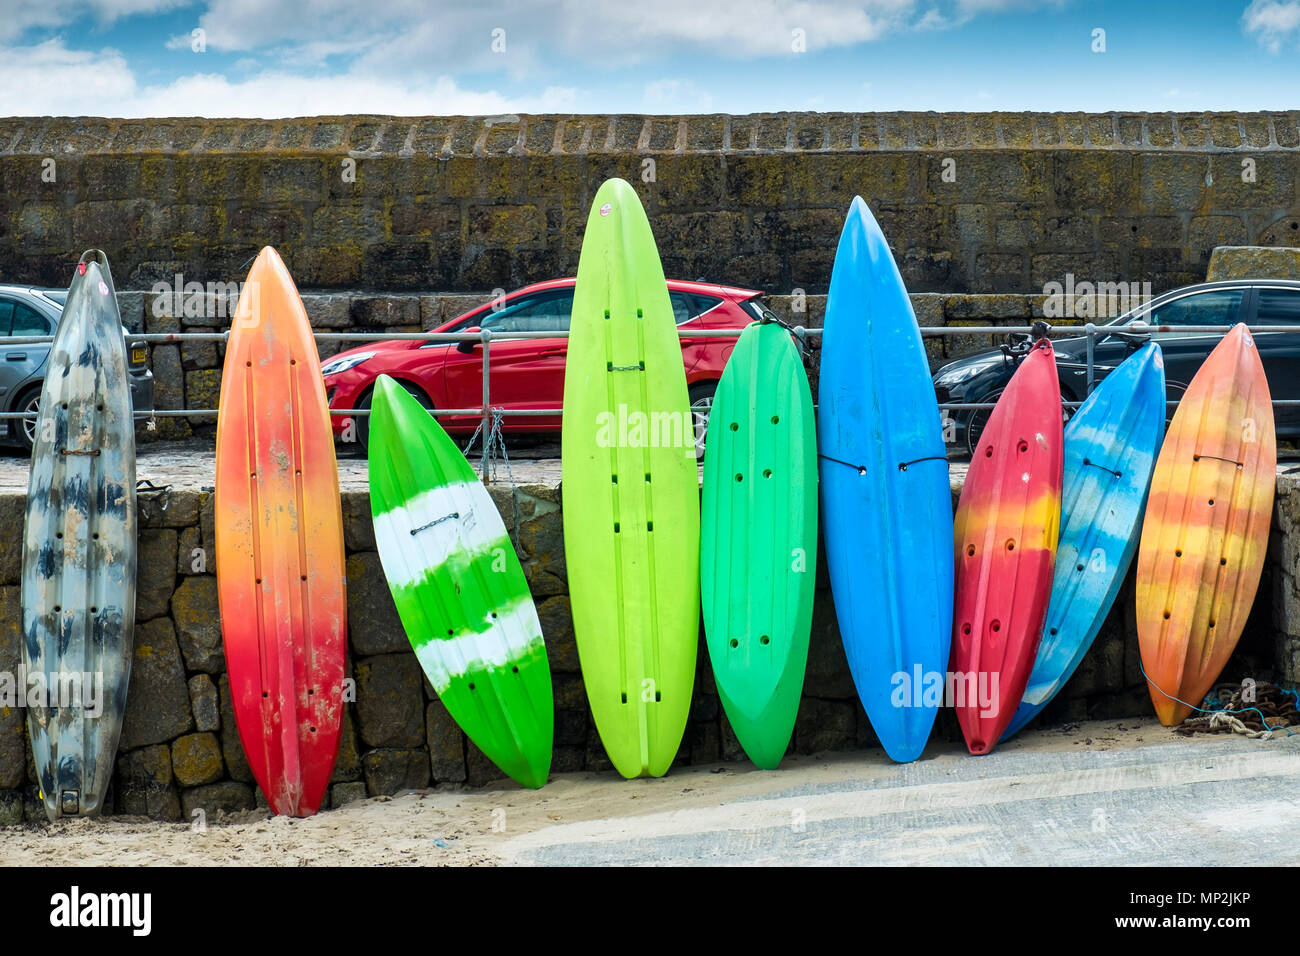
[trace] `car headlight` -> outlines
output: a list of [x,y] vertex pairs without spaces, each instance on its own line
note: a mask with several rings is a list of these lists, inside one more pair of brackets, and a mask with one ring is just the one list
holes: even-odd
[[374,357],[375,352],[360,352],[337,358],[325,363],[321,368],[322,375],[330,375],[340,373],[351,369]]

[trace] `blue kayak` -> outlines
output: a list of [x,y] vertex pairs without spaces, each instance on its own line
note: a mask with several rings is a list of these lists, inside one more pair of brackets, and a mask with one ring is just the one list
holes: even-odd
[[1049,607],[1033,669],[1020,705],[1002,739],[1010,737],[1037,715],[1068,681],[1093,643],[1113,603],[1135,553],[1150,480],[1165,428],[1165,380],[1162,354],[1157,343],[1148,343],[1110,372],[1065,427],[1062,520]]
[[842,232],[831,277],[820,365],[818,444],[827,562],[838,623],[855,686],[878,738],[891,758],[902,763],[919,757],[930,735],[942,697],[951,639],[954,561],[953,512],[941,420],[924,346],[906,290],[880,227],[861,198],[854,197]]

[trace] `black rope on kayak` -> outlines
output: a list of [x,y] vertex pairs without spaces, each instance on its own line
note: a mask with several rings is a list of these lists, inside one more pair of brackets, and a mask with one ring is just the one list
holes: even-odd
[[934,460],[939,461],[947,461],[947,455],[941,455],[937,456],[928,456],[905,462],[899,463],[899,467],[900,472],[906,472],[907,468],[911,465],[924,461]]
[[811,358],[812,350],[808,344],[801,327],[792,326],[768,310],[763,315],[758,321],[759,325],[774,324],[784,329],[794,337],[797,347],[802,355]]
[[855,464],[837,459],[827,455],[819,454],[819,458],[846,466],[855,470],[861,475],[867,474],[867,469],[865,465]]
[[1220,461],[1233,464],[1238,468],[1242,468],[1243,464],[1233,459],[1224,458],[1215,456],[1195,454],[1193,457],[1193,462],[1198,462],[1203,458]]
[[1096,463],[1085,457],[1082,463],[1086,466],[1091,466],[1108,472],[1118,478],[1122,477],[1122,473],[1106,466]]
[[415,536],[419,533],[434,527],[446,521],[454,519],[459,519],[461,513],[455,512],[435,519],[418,528],[413,529],[409,532],[411,536]]

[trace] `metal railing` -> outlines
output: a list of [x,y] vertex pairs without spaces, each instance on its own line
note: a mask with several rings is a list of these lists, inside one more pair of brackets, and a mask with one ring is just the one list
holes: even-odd
[[[495,333],[485,328],[476,332],[456,333],[314,332],[316,342],[420,341],[453,343],[472,342],[482,345],[482,380],[481,403],[478,407],[429,410],[434,417],[462,417],[479,415],[484,436],[488,433],[494,413],[506,417],[549,417],[561,415],[563,409],[517,408],[509,409],[491,406],[490,343],[526,339],[568,339],[569,331],[544,331]],[[1236,325],[1172,326],[1138,323],[1122,326],[1099,326],[1091,322],[1080,326],[1054,326],[1044,330],[1036,326],[966,326],[920,327],[922,337],[982,335],[1044,335],[1048,337],[1087,337],[1087,393],[1095,387],[1095,345],[1098,337],[1104,338],[1122,331],[1128,334],[1174,333],[1179,334],[1226,334]],[[227,342],[229,331],[210,333],[146,333],[129,335],[129,341],[153,345],[198,342]],[[218,409],[157,409],[150,413],[137,413],[137,418],[165,417],[191,418],[216,417]],[[739,338],[743,329],[677,329],[678,338]],[[54,336],[13,336],[0,341],[4,346],[50,344]],[[1300,326],[1260,325],[1248,326],[1252,334],[1300,334]],[[939,402],[940,410],[988,410],[996,404]],[[822,336],[824,329],[792,326],[793,334],[802,341]],[[361,417],[370,415],[370,409],[330,409],[333,417]],[[30,412],[0,413],[0,419],[32,419]],[[1300,400],[1272,400],[1274,407],[1300,406]],[[1064,407],[1077,408],[1082,402],[1062,402]],[[1167,402],[1168,407],[1177,407],[1177,400]]]

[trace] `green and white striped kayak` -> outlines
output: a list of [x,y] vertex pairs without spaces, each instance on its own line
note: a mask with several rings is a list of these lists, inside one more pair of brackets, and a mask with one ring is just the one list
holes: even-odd
[[378,552],[400,617],[426,676],[448,711],[471,740],[508,775],[525,787],[539,788],[546,782],[552,754],[553,722],[552,684],[540,624],[522,569],[497,508],[469,464],[438,423],[393,379],[382,374],[376,382],[371,411],[369,457],[371,506]]

